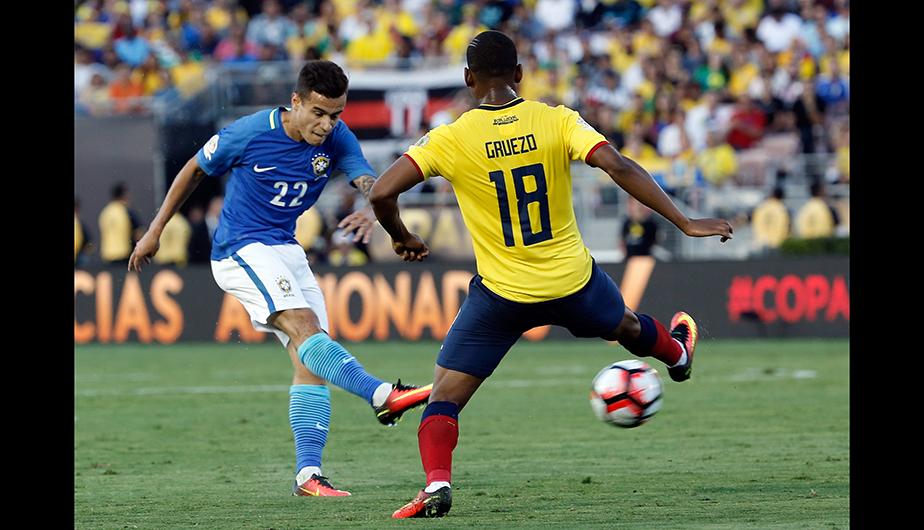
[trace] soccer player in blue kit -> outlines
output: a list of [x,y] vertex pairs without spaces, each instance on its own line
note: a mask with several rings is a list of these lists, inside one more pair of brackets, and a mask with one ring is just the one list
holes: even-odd
[[[387,383],[367,373],[355,358],[327,335],[328,321],[323,293],[309,267],[304,250],[294,237],[297,218],[315,203],[328,181],[339,171],[368,199],[375,180],[374,172],[363,155],[355,135],[339,118],[346,104],[348,79],[340,67],[329,61],[310,61],[301,69],[291,100],[291,108],[277,107],[240,118],[214,135],[178,173],[147,233],[139,240],[129,260],[129,270],[139,271],[157,253],[161,231],[203,178],[231,172],[211,253],[211,267],[217,284],[244,304],[256,329],[274,333],[286,348],[293,363],[294,375],[290,393],[289,415],[296,446],[296,479],[292,494],[303,496],[346,496],[350,493],[334,488],[321,471],[321,457],[330,424],[330,399],[327,381],[368,401],[381,424],[393,425],[405,411],[427,402],[432,385],[421,387]],[[355,212],[341,221],[340,227],[368,240],[375,221],[370,210]]]

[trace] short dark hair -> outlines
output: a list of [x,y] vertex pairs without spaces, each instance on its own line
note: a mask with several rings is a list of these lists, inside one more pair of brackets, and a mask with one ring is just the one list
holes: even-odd
[[312,91],[329,98],[338,98],[346,92],[348,85],[348,79],[340,66],[330,61],[324,60],[314,60],[306,63],[302,68],[299,74],[295,90],[300,97],[307,98]]
[[488,77],[505,77],[513,74],[518,63],[517,51],[514,42],[507,36],[499,31],[489,30],[481,33],[474,37],[467,48],[466,54],[468,69],[477,75]]
[[111,199],[119,199],[123,198],[126,194],[128,190],[126,184],[123,182],[115,183],[111,189]]

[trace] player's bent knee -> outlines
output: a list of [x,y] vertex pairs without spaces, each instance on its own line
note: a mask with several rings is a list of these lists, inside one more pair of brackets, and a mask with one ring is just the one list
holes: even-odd
[[311,309],[306,308],[283,310],[274,316],[271,323],[288,335],[291,340],[296,344],[300,344],[309,337],[318,333],[323,332],[318,317]]
[[626,309],[624,316],[618,327],[608,335],[603,337],[606,340],[618,340],[618,341],[637,338],[641,331],[641,324],[634,312]]

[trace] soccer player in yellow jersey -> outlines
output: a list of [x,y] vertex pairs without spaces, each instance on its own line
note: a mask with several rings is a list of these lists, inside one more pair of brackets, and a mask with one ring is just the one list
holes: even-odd
[[472,234],[478,274],[471,281],[467,297],[447,335],[437,359],[432,392],[417,433],[427,487],[392,515],[396,518],[444,516],[451,507],[451,460],[458,438],[458,413],[522,334],[533,327],[550,324],[563,326],[576,336],[617,340],[634,355],[655,357],[665,363],[673,381],[689,379],[698,330],[691,316],[679,311],[672,319],[670,333],[655,318],[627,309],[615,282],[594,262],[578,230],[572,206],[571,160],[580,160],[606,171],[619,186],[693,237],[720,236],[723,242],[732,237],[732,226],[724,219],[690,219],[683,215],[645,170],[618,152],[574,111],[563,106],[555,107],[517,97],[516,87],[523,77],[514,43],[500,31],[479,33],[468,46],[465,82],[481,105],[459,117],[454,123],[437,127],[418,141],[377,180],[370,197],[377,217],[393,240],[393,249],[407,261],[423,261],[430,252],[423,240],[408,231],[398,215],[397,196],[429,176],[442,175],[453,185],[465,223]]

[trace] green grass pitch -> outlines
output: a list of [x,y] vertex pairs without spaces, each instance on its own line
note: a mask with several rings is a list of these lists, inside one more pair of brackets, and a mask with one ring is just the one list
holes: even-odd
[[[421,409],[413,410],[394,429],[378,425],[368,404],[339,389],[332,389],[332,419],[323,468],[335,485],[354,493],[350,498],[306,498],[290,496],[294,470],[294,450],[288,420],[289,359],[284,350],[268,341],[264,345],[86,346],[75,347],[75,528],[89,528],[430,528],[847,528],[849,524],[849,348],[847,340],[701,341],[692,380],[683,384],[670,381],[662,364],[646,358],[664,378],[664,406],[648,423],[635,429],[618,429],[595,420],[587,399],[592,376],[607,363],[634,357],[622,348],[591,340],[517,344],[463,412],[453,466],[454,504],[449,516],[438,520],[391,520],[390,513],[417,493],[424,481],[415,438]],[[344,344],[372,373],[386,379],[422,384],[430,381],[438,343],[380,343]]]

